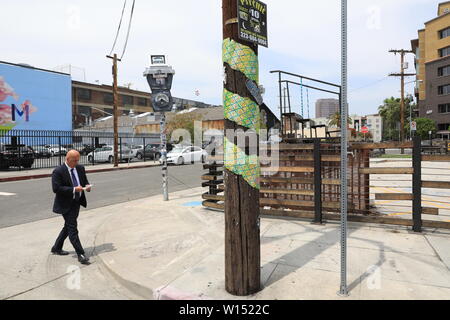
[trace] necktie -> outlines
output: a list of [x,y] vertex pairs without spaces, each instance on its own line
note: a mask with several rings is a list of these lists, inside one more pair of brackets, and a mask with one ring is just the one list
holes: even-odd
[[[71,174],[72,182],[74,187],[78,187],[79,185],[79,184],[74,173],[74,169],[71,169]],[[75,198],[77,201],[80,197],[80,194],[77,192],[75,192]]]

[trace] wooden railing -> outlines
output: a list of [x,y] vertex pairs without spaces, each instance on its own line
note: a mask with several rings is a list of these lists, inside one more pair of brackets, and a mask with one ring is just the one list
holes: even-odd
[[[424,201],[421,188],[450,189],[450,181],[422,181],[422,162],[450,162],[450,155],[421,155],[421,141],[417,138],[414,142],[400,143],[378,143],[352,144],[349,154],[349,163],[348,172],[349,180],[348,191],[349,221],[411,226],[415,232],[421,232],[423,227],[450,229],[450,221],[423,220],[423,216],[439,216],[440,208],[422,206]],[[260,200],[261,214],[266,216],[289,217],[311,219],[316,223],[321,223],[326,220],[339,220],[340,204],[340,145],[327,143],[318,139],[310,144],[282,144],[279,148],[279,166],[266,162],[271,159],[271,150],[262,149],[267,156],[261,156],[262,168]],[[223,158],[216,156],[203,168],[208,171],[202,178],[204,187],[210,188],[203,196],[203,205],[208,208],[223,210],[225,197]],[[413,149],[412,167],[370,167],[370,151],[377,149]],[[371,193],[371,175],[397,177],[412,176],[412,193]],[[377,210],[371,203],[371,195],[378,201],[412,201],[412,219],[391,217]]]

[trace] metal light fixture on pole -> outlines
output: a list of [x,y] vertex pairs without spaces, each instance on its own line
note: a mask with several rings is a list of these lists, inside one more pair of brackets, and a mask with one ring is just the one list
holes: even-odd
[[341,0],[341,19],[342,29],[341,40],[342,60],[341,64],[342,84],[341,113],[341,281],[339,295],[344,297],[348,296],[347,279],[347,216],[348,208],[347,169],[348,157],[347,153],[348,147],[347,134],[348,136],[347,126],[348,112],[347,93],[348,95],[347,54],[348,49],[347,46],[347,0]]

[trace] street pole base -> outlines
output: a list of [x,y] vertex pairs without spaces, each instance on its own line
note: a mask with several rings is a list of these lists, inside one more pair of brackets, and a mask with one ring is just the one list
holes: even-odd
[[347,290],[343,290],[345,291],[338,291],[337,294],[339,297],[346,298],[350,297],[350,295]]
[[311,225],[324,226],[327,224],[327,221],[324,221],[320,222],[312,222]]

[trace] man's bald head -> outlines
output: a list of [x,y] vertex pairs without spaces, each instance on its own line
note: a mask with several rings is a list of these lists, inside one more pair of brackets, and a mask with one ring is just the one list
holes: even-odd
[[66,161],[67,165],[71,168],[75,168],[78,164],[80,160],[80,153],[76,150],[71,150],[67,153],[66,157]]

